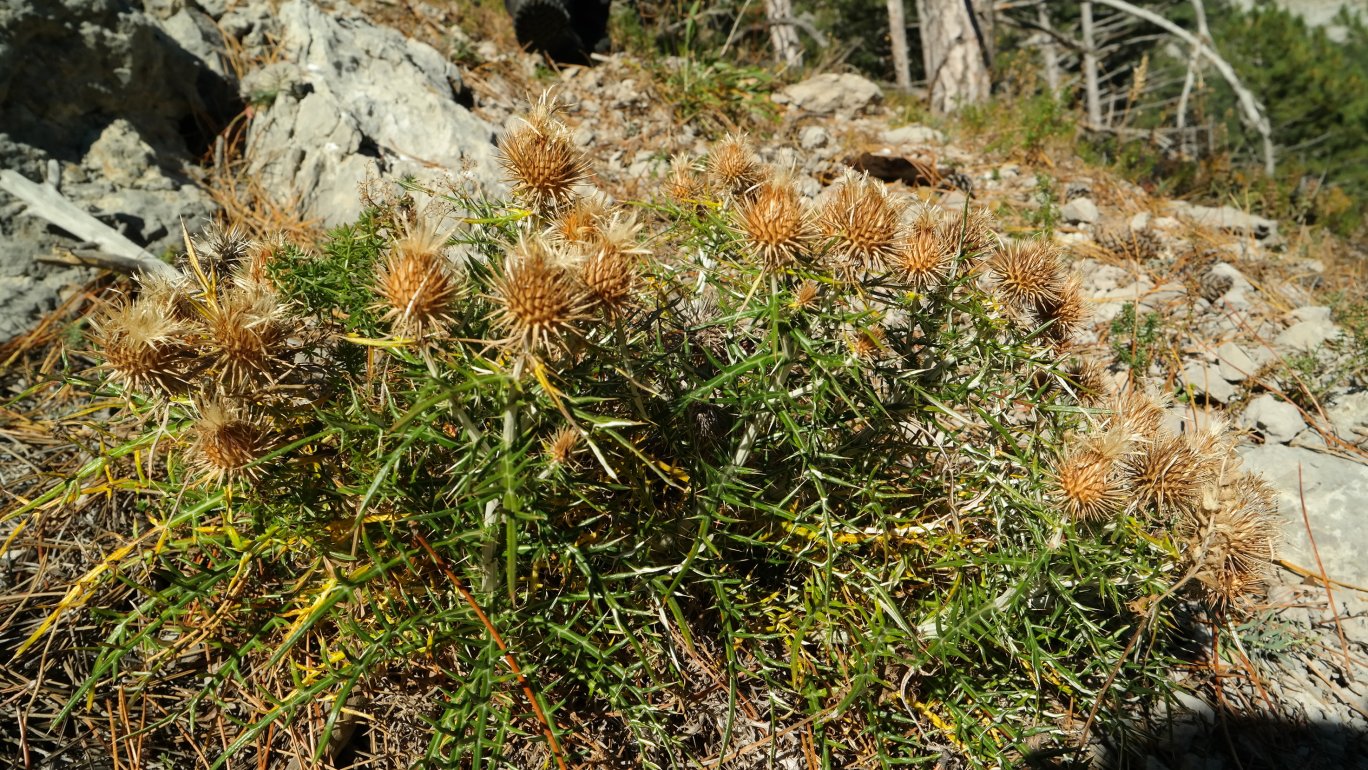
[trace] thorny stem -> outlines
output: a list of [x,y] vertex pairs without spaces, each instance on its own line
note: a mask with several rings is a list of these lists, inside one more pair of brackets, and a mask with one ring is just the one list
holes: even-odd
[[[497,553],[499,542],[497,532],[504,519],[500,497],[496,497],[486,503],[483,522],[485,533],[485,540],[482,551],[483,591],[491,596],[497,588],[498,574]],[[509,396],[509,401],[503,415],[502,450],[506,464],[517,436],[518,414],[520,392],[515,378]],[[506,495],[512,490],[505,490]],[[504,468],[506,477],[508,469]],[[508,591],[512,592],[511,584]]]

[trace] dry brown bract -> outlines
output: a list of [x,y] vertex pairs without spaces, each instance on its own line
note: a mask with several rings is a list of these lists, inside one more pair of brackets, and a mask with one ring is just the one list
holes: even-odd
[[640,226],[633,218],[615,216],[586,245],[587,255],[580,268],[580,277],[584,284],[590,301],[593,306],[610,314],[623,312],[631,302],[637,281],[639,260],[646,250],[638,246],[636,239]]
[[384,300],[376,305],[397,334],[421,340],[451,323],[450,306],[460,294],[460,287],[444,254],[447,237],[428,222],[421,221],[410,225],[404,235],[393,243],[376,278],[376,293]]
[[586,158],[574,145],[567,130],[555,117],[558,107],[548,94],[544,96],[524,120],[522,125],[509,131],[499,146],[499,158],[513,185],[513,193],[539,213],[553,213],[575,197],[574,187],[588,175]]
[[1038,240],[1015,241],[996,251],[988,261],[988,267],[996,280],[996,290],[1003,301],[1016,310],[1028,313],[1047,303],[1058,302],[1064,284],[1058,253],[1053,244]]
[[723,194],[738,198],[748,197],[766,177],[765,170],[748,139],[744,134],[730,134],[712,147],[707,159],[706,169],[710,180]]
[[670,162],[670,171],[665,183],[666,194],[675,202],[683,207],[696,205],[707,198],[707,186],[695,163],[684,155],[675,155]]
[[218,375],[220,384],[231,393],[243,393],[248,386],[276,382],[286,373],[289,329],[283,307],[276,295],[263,287],[233,287],[221,293],[217,301],[207,305],[205,323],[209,356]]
[[1186,524],[1189,558],[1195,562],[1195,575],[1209,601],[1219,609],[1232,608],[1250,596],[1266,579],[1275,555],[1277,492],[1260,477],[1242,473],[1234,482],[1221,491],[1219,500],[1197,512]]
[[1203,488],[1212,481],[1210,458],[1204,456],[1184,437],[1162,433],[1148,442],[1127,463],[1127,473],[1138,503],[1142,507],[1151,507],[1165,518],[1194,511],[1201,502]]
[[587,299],[582,285],[565,266],[565,260],[557,260],[544,242],[523,238],[507,255],[503,273],[495,279],[493,299],[497,305],[494,321],[510,334],[507,341],[520,347],[523,352],[535,355],[576,332],[575,324],[587,315]]
[[1127,490],[1119,463],[1131,450],[1130,438],[1122,432],[1114,430],[1103,434],[1082,439],[1061,458],[1055,470],[1058,497],[1062,510],[1072,518],[1079,521],[1099,521],[1111,518],[1120,513],[1127,503]]

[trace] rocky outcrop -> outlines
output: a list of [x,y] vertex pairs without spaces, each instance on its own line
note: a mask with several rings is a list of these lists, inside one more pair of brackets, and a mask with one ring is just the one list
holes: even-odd
[[372,175],[395,180],[410,176],[422,181],[447,180],[493,190],[499,186],[500,175],[494,155],[494,128],[467,110],[470,101],[457,68],[430,47],[346,12],[326,13],[308,0],[293,0],[280,8],[278,63],[249,76],[242,86],[250,99],[264,105],[253,121],[249,142],[250,172],[278,198],[296,201],[302,214],[331,226],[353,220],[362,208],[357,187]]

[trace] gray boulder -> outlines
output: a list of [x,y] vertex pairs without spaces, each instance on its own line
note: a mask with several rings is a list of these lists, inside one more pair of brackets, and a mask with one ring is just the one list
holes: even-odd
[[1305,499],[1305,513],[1315,537],[1315,544],[1329,576],[1336,580],[1359,585],[1368,584],[1368,560],[1362,557],[1368,550],[1368,511],[1362,504],[1368,497],[1368,467],[1345,459],[1312,451],[1271,444],[1241,449],[1245,468],[1263,475],[1280,493],[1280,526],[1283,542],[1279,550],[1280,556],[1312,572],[1317,571],[1317,564],[1303,518],[1302,495]]
[[362,208],[357,186],[371,176],[395,180],[411,175],[422,181],[439,181],[440,177],[497,193],[501,176],[496,160],[493,127],[468,111],[469,97],[456,68],[428,45],[404,38],[398,31],[374,25],[353,11],[325,12],[308,0],[291,0],[279,9],[280,65],[245,79],[243,91],[269,102],[253,121],[249,135],[250,171],[282,200],[296,200],[305,215],[330,226],[354,220]]
[[1170,210],[1181,219],[1185,219],[1197,225],[1261,239],[1274,238],[1278,233],[1276,221],[1247,213],[1231,206],[1211,207],[1192,204],[1184,201],[1171,201]]
[[1307,428],[1299,410],[1292,404],[1279,400],[1271,394],[1264,394],[1252,400],[1246,408],[1241,418],[1241,423],[1244,427],[1261,433],[1268,443],[1288,443],[1299,433]]
[[823,73],[787,87],[773,97],[776,102],[790,105],[797,109],[820,114],[836,113],[850,115],[867,109],[882,98],[882,93],[877,85],[865,78],[852,74]]

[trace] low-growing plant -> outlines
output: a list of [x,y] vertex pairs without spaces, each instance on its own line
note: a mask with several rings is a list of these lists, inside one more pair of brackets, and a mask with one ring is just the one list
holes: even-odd
[[[1160,427],[1159,408],[1135,387],[1114,391],[1098,366],[1069,352],[1084,315],[1080,288],[1049,239],[1001,243],[985,213],[914,205],[867,177],[850,176],[816,209],[783,172],[760,165],[744,135],[719,143],[705,163],[677,158],[665,187],[678,197],[613,205],[585,192],[587,167],[546,100],[500,146],[516,197],[497,201],[459,190],[376,194],[358,222],[334,231],[318,251],[250,243],[231,229],[187,245],[181,280],[144,283],[136,298],[106,312],[94,341],[108,376],[98,396],[127,402],[105,448],[67,481],[6,513],[37,526],[83,496],[105,494],[139,511],[132,529],[35,624],[15,652],[24,669],[61,658],[79,673],[66,701],[41,717],[51,730],[75,722],[110,741],[155,743],[168,765],[269,766],[288,754],[306,764],[358,759],[395,766],[536,767],[615,763],[646,767],[1003,765],[1087,748],[1090,730],[1115,739],[1139,729],[1135,718],[1174,689],[1166,641],[1182,629],[1155,621],[1182,595],[1221,613],[1237,612],[1271,558],[1269,489],[1238,472],[1221,431],[1175,438]],[[54,643],[56,629],[76,622],[97,630],[95,650]],[[130,703],[94,720],[92,708]]]
[[1162,320],[1157,313],[1147,312],[1142,316],[1138,316],[1135,304],[1127,302],[1123,305],[1119,314],[1112,320],[1109,328],[1112,352],[1116,360],[1125,365],[1133,372],[1140,376],[1144,376],[1157,353],[1162,340]]

